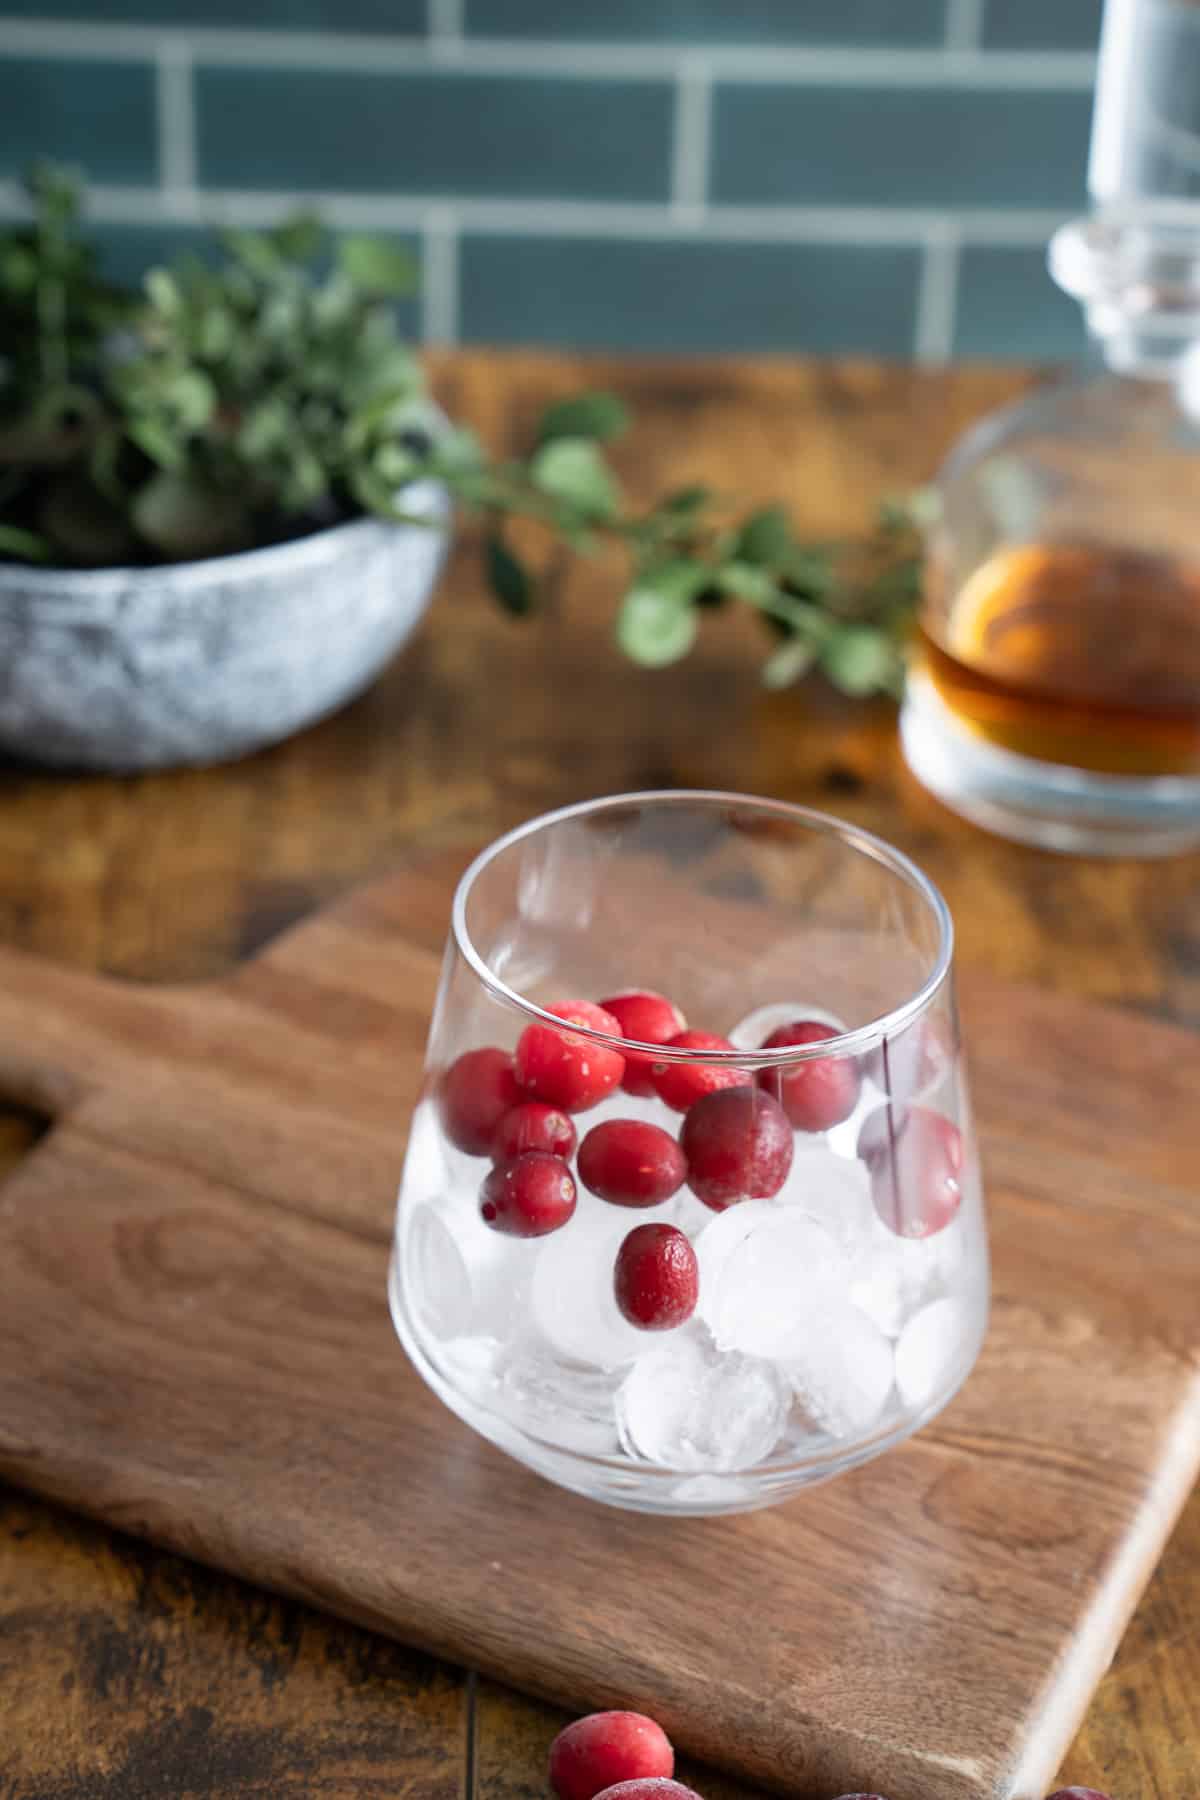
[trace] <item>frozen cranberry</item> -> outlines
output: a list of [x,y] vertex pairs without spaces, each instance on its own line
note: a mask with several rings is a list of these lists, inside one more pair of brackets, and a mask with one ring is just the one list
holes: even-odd
[[573,1215],[576,1205],[575,1183],[565,1161],[548,1153],[537,1150],[524,1152],[511,1161],[492,1168],[481,1186],[479,1208],[482,1219],[496,1231],[516,1237],[531,1238],[547,1235],[565,1225]]
[[883,1107],[868,1115],[860,1129],[857,1150],[870,1172],[875,1209],[886,1226],[900,1237],[921,1239],[934,1235],[951,1222],[960,1207],[964,1148],[960,1132],[945,1115],[924,1107]]
[[[745,1086],[750,1076],[734,1068],[689,1062],[652,1064],[651,1071],[653,1088],[664,1102],[675,1110],[685,1112],[702,1096],[716,1091]],[[698,1030],[684,1030],[667,1041],[671,1048],[696,1051],[731,1051],[735,1048],[726,1037]]]
[[581,1181],[592,1192],[612,1204],[631,1207],[654,1206],[677,1192],[687,1175],[686,1159],[677,1141],[664,1129],[649,1122],[632,1119],[613,1119],[594,1126],[585,1136],[579,1149],[578,1166]]
[[945,1019],[932,1015],[924,1015],[909,1027],[885,1040],[867,1055],[863,1062],[866,1072],[893,1101],[912,1101],[938,1081],[946,1072],[953,1061],[954,1047],[952,1027]]
[[514,1107],[502,1116],[493,1133],[491,1152],[494,1162],[507,1162],[526,1151],[539,1150],[567,1160],[574,1152],[577,1131],[565,1111],[540,1102],[526,1101]]
[[[686,1029],[686,1021],[682,1013],[664,996],[651,990],[631,990],[603,1000],[600,1005],[619,1021],[622,1037],[643,1043],[663,1044]],[[650,1070],[651,1057],[643,1053],[627,1053],[622,1086],[630,1093],[646,1097],[655,1092]]]
[[[516,1077],[521,1086],[538,1101],[573,1112],[583,1111],[596,1104],[619,1085],[626,1066],[622,1054],[567,1030],[561,1031],[547,1025],[534,1024],[527,1027],[519,1039],[515,1055]],[[622,1034],[616,1017],[588,1001],[567,1001],[548,1006],[545,1010],[564,1020],[617,1038]]]
[[640,1777],[670,1777],[674,1767],[674,1751],[662,1728],[649,1717],[628,1711],[606,1711],[583,1717],[565,1728],[556,1736],[549,1755],[549,1781],[559,1800],[590,1800],[604,1788]]
[[443,1073],[438,1096],[439,1112],[445,1134],[457,1148],[475,1156],[489,1153],[493,1133],[500,1118],[524,1098],[517,1083],[512,1056],[500,1049],[488,1047],[465,1052]]
[[667,1330],[683,1324],[695,1311],[699,1288],[699,1270],[696,1254],[686,1235],[676,1227],[660,1223],[647,1223],[633,1229],[621,1244],[615,1263],[614,1290],[619,1309],[628,1322],[646,1330]]
[[[793,1128],[813,1133],[827,1130],[846,1119],[856,1106],[862,1082],[856,1062],[851,1057],[820,1058],[783,1068],[761,1069],[757,1077],[760,1087],[780,1102]],[[775,1049],[816,1043],[838,1035],[830,1026],[814,1020],[797,1020],[770,1033],[762,1048]]]
[[681,1142],[688,1165],[688,1184],[702,1201],[718,1212],[743,1199],[773,1197],[785,1183],[793,1159],[794,1141],[791,1127],[779,1103],[755,1086],[714,1092],[700,1098],[686,1115],[681,1132]]
[[601,1791],[594,1800],[702,1800],[693,1789],[672,1779],[651,1777],[625,1780]]

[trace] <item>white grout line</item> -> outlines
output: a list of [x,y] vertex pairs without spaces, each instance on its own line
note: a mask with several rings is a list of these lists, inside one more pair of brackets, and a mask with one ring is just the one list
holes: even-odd
[[459,309],[458,274],[458,232],[454,215],[450,208],[434,208],[429,212],[423,227],[421,306],[421,340],[428,344],[452,345],[458,341]]
[[[114,226],[209,221],[231,225],[268,225],[300,209],[315,209],[335,227],[369,230],[425,230],[432,221],[453,219],[456,229],[535,238],[705,239],[708,243],[853,243],[925,247],[941,232],[951,232],[963,243],[1011,248],[1040,248],[1068,216],[1063,212],[981,211],[908,207],[710,207],[701,221],[681,217],[668,205],[610,205],[590,200],[483,200],[452,194],[357,194],[261,189],[154,190],[143,187],[114,187],[102,183],[88,189],[88,217]],[[0,184],[0,219],[25,215],[23,196],[15,183]]]
[[[88,216],[101,223],[217,222],[265,225],[301,208],[316,209],[336,227],[412,231],[452,219],[455,229],[515,236],[548,236],[651,240],[701,237],[712,242],[838,243],[925,247],[941,233],[951,233],[962,243],[1012,247],[1041,247],[1068,215],[1058,211],[841,207],[775,208],[712,207],[706,211],[698,231],[693,218],[681,220],[670,205],[551,200],[495,200],[453,196],[364,195],[341,192],[269,190],[162,191],[98,184],[89,188]],[[25,205],[17,185],[0,182],[0,217],[24,216]]]
[[431,52],[434,57],[456,60],[462,52],[464,23],[463,16],[463,0],[427,0],[427,26]]
[[677,222],[698,223],[703,214],[708,194],[711,130],[711,83],[706,65],[698,59],[688,59],[676,87],[670,187],[671,203]]
[[918,362],[930,366],[938,366],[950,361],[953,352],[959,268],[959,237],[952,225],[947,224],[930,234],[926,242],[918,291],[914,337],[914,356]]
[[[367,34],[201,28],[177,32],[190,44],[197,62],[349,70],[370,73],[459,71],[472,74],[553,75],[570,78],[677,79],[690,56],[702,59],[716,79],[763,83],[901,87],[907,85],[1005,90],[1091,89],[1097,62],[1091,51],[988,52],[970,48],[913,50],[909,49],[722,45],[683,47],[616,43],[582,44],[456,37],[452,32],[434,39]],[[0,18],[0,53],[33,53],[88,60],[154,57],[171,28]],[[430,0],[431,8],[453,23],[452,0]]]
[[160,46],[156,66],[156,103],[159,147],[160,181],[168,191],[189,191],[195,186],[195,130],[191,60],[186,44],[173,39],[164,41]]
[[981,46],[983,31],[985,0],[948,0],[945,41],[947,49],[954,51],[977,51]]

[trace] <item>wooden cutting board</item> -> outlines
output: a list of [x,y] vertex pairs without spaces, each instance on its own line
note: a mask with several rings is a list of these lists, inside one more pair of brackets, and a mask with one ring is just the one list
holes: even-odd
[[685,1523],[618,1513],[556,1491],[475,1437],[426,1392],[395,1343],[384,1302],[390,1215],[458,857],[398,875],[299,928],[214,987],[136,989],[0,951],[0,1092],[48,1111],[57,1124],[0,1192],[0,1473],[123,1528],[576,1707],[645,1706],[698,1756],[802,1797],[870,1789],[900,1800],[1043,1794],[1200,1464],[1200,1163],[1194,1038],[1147,1021],[978,978],[964,983],[964,1011],[983,1132],[995,1252],[995,1320],[984,1358],[961,1396],[923,1436],[882,1460],[769,1513]]

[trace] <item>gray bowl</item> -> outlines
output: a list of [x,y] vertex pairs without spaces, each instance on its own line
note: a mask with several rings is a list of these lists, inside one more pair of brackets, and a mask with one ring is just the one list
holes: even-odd
[[187,564],[74,572],[0,564],[0,749],[44,764],[120,772],[224,761],[280,740],[340,706],[364,688],[408,637],[429,603],[446,547],[450,504],[444,489],[430,481],[404,490],[404,509],[431,519],[430,528],[362,519],[275,547]]

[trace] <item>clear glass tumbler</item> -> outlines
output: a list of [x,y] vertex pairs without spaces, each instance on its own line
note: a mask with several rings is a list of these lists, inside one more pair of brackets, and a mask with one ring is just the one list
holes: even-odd
[[951,920],[937,890],[904,856],[868,834],[808,809],[721,793],[662,792],[608,798],[548,814],[505,836],[474,861],[461,880],[398,1203],[389,1293],[397,1332],[418,1370],[447,1406],[492,1442],[560,1485],[618,1506],[669,1514],[715,1513],[763,1506],[884,1452],[934,1417],[969,1374],[985,1334],[988,1300],[986,1229],[953,992]]

